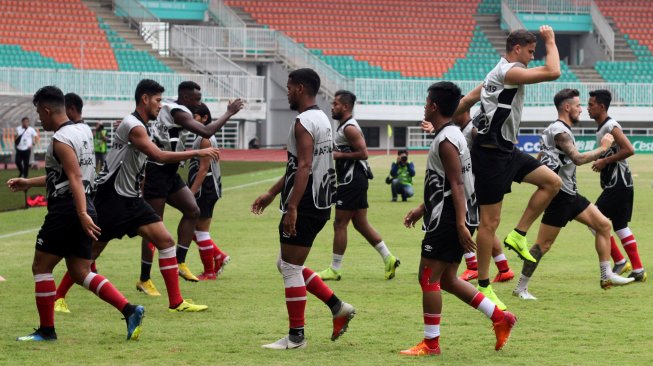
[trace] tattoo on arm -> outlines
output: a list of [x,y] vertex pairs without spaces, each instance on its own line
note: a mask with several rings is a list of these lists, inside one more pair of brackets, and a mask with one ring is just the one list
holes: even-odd
[[573,161],[575,165],[581,165],[597,160],[604,150],[600,147],[597,149],[584,153],[580,153],[576,148],[569,134],[563,132],[555,135],[555,142],[557,147],[561,150]]

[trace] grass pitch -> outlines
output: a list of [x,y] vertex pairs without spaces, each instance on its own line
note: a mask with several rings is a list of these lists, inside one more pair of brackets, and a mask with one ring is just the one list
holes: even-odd
[[[120,313],[79,286],[73,287],[67,298],[72,314],[56,314],[57,343],[18,343],[13,340],[38,326],[30,268],[36,232],[47,212],[42,208],[0,213],[0,274],[8,280],[0,283],[0,364],[136,364],[315,365],[430,364],[434,362],[455,365],[542,365],[653,364],[650,303],[653,296],[651,281],[603,291],[599,286],[599,269],[592,236],[584,226],[571,222],[560,235],[552,251],[545,256],[531,282],[530,290],[540,300],[525,303],[510,295],[517,281],[494,285],[496,293],[520,319],[507,346],[501,352],[494,352],[494,337],[489,319],[445,292],[441,331],[442,355],[436,358],[410,358],[397,353],[422,339],[421,291],[416,280],[422,234],[419,229],[404,229],[401,218],[422,199],[425,155],[414,155],[418,174],[415,180],[416,197],[407,203],[390,203],[390,188],[382,182],[394,157],[375,157],[370,160],[376,176],[369,187],[369,220],[402,263],[394,280],[384,281],[382,259],[350,225],[348,250],[345,256],[343,280],[328,283],[340,298],[353,304],[358,311],[347,333],[336,342],[330,342],[331,316],[328,308],[310,294],[306,312],[308,349],[283,352],[262,349],[260,345],[277,340],[287,332],[287,317],[283,295],[283,283],[275,265],[279,249],[277,227],[280,218],[277,199],[260,218],[249,213],[249,204],[284,172],[282,167],[226,176],[223,181],[224,197],[217,204],[211,233],[218,244],[234,258],[217,282],[181,283],[183,296],[210,307],[207,312],[194,314],[168,314],[166,298],[150,298],[134,290],[140,267],[140,238],[113,241],[98,262],[98,268],[131,302],[144,305],[147,312],[139,342],[125,342],[125,325]],[[641,257],[648,269],[653,270],[653,235],[649,228],[653,198],[653,155],[641,155],[630,159],[636,185],[634,218],[630,225],[638,241]],[[513,228],[532,191],[532,186],[515,184],[504,202],[500,237]],[[317,271],[329,266],[333,231],[330,222],[318,237],[306,265]],[[598,176],[586,166],[578,169],[579,191],[593,201],[599,194]],[[174,234],[180,215],[170,207],[166,208],[165,225]],[[188,254],[188,264],[196,274],[202,270],[195,243]],[[514,252],[506,252],[511,268],[518,274],[522,266]],[[160,291],[166,291],[155,264],[152,277]],[[527,233],[531,243],[535,240],[539,221]],[[59,282],[65,267],[61,263],[53,274]]]

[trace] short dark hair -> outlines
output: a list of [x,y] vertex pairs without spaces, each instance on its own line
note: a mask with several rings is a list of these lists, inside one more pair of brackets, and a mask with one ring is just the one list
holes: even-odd
[[138,84],[136,88],[135,95],[135,100],[137,104],[139,103],[142,95],[146,94],[150,96],[162,93],[165,91],[165,88],[155,81],[150,79],[142,79]]
[[203,117],[207,116],[208,117],[207,122],[208,123],[212,122],[212,117],[210,111],[208,107],[205,103],[201,103],[196,109],[195,107],[194,114],[200,115],[198,116]]
[[83,106],[83,101],[81,97],[78,95],[74,93],[69,93],[64,96],[65,102],[66,107],[73,106],[74,106],[77,112],[81,114]]
[[292,71],[289,75],[289,79],[295,84],[304,86],[308,93],[312,97],[316,96],[321,84],[320,76],[313,70],[309,68],[302,68]]
[[432,84],[428,89],[428,99],[439,107],[440,113],[445,117],[452,117],[458,107],[462,94],[460,88],[454,83],[446,81],[443,81]]
[[344,104],[348,105],[352,108],[354,107],[356,100],[356,95],[349,91],[345,90],[339,90],[335,93],[334,97],[340,97],[340,99]]
[[30,121],[28,120],[30,119],[26,116],[25,116],[21,119],[21,123],[22,122],[26,120]]
[[63,92],[56,86],[44,86],[35,93],[33,97],[33,105],[36,106],[40,103],[49,105],[51,107],[65,107],[65,101]]
[[611,92],[607,90],[603,89],[599,89],[599,90],[590,91],[589,93],[590,97],[594,97],[596,102],[605,106],[606,111],[608,110],[612,99]]
[[397,151],[397,155],[401,155],[404,154],[408,155],[408,151],[405,149],[401,149]]
[[525,46],[529,44],[536,43],[537,39],[534,34],[524,29],[519,29],[511,32],[508,37],[506,41],[506,52],[511,52],[516,45]]
[[202,90],[201,89],[200,85],[193,81],[182,81],[178,86],[178,96],[187,91],[200,90]]
[[580,95],[579,90],[575,89],[566,88],[561,90],[554,96],[554,103],[555,107],[559,110],[565,100],[571,99],[575,97],[579,97]]

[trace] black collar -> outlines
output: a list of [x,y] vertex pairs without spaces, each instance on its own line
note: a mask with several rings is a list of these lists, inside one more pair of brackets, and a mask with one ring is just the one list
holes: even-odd
[[318,110],[320,109],[317,105],[313,105],[307,108],[306,109],[305,111],[312,110]]
[[435,137],[436,136],[445,128],[449,126],[453,126],[455,124],[451,121],[449,121],[441,127],[441,128],[434,132]]
[[597,128],[597,133],[599,129],[606,123],[611,119],[613,119],[609,116],[607,116],[605,120],[599,124]]

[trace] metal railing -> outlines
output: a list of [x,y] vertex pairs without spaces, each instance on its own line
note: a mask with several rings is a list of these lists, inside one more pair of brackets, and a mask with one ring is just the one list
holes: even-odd
[[525,27],[521,21],[517,16],[509,4],[507,0],[502,0],[501,5],[501,15],[502,19],[507,25],[510,31],[518,29],[525,29]]
[[113,6],[116,12],[120,15],[124,15],[128,20],[129,25],[137,28],[144,41],[152,45],[153,49],[157,50],[162,54],[167,54],[167,46],[166,41],[168,38],[169,27],[168,23],[163,22],[146,7],[136,0],[113,0]]
[[210,101],[240,98],[246,101],[264,101],[264,77],[249,75],[213,75],[170,73],[150,73],[84,70],[65,70],[22,68],[0,68],[0,94],[9,95],[31,95],[43,85],[56,85],[66,92],[74,92],[86,99],[132,100],[135,88],[140,80],[147,78],[155,80],[165,87],[169,95],[174,95],[179,83],[187,80],[194,81],[201,85],[204,99]]
[[615,36],[614,31],[610,25],[607,20],[603,15],[595,2],[591,0],[591,10],[590,12],[594,29],[598,39],[599,43],[605,50],[607,54],[611,61],[614,61],[615,41]]
[[590,10],[591,0],[522,0],[506,0],[511,9],[518,13],[529,13],[562,14],[589,14]]
[[[552,105],[554,95],[560,90],[564,88],[578,89],[582,97],[587,97],[590,90],[603,89],[610,90],[613,95],[612,106],[642,106],[649,107],[653,106],[653,84],[633,83],[591,83],[569,82],[548,82],[539,84],[527,85],[525,92],[525,106],[547,106]],[[353,91],[357,96],[357,102],[364,104],[410,105],[423,105],[428,87],[435,81],[431,80],[397,80],[375,79],[353,79]],[[461,88],[464,95],[480,84],[482,81],[453,81]]]
[[214,74],[249,75],[247,71],[217,51],[213,49],[199,38],[199,32],[190,32],[197,30],[183,26],[173,26],[171,34],[171,52],[180,58],[194,70],[196,71]]
[[220,24],[225,27],[241,28],[245,28],[246,24],[231,8],[227,6],[220,0],[211,0],[208,10],[209,16]]
[[229,28],[210,26],[198,26],[181,25],[172,27],[181,31],[196,39],[202,44],[206,45],[209,49],[217,52],[229,58],[240,58],[255,59],[263,57],[275,57],[277,53],[277,36],[274,30],[258,28]]

